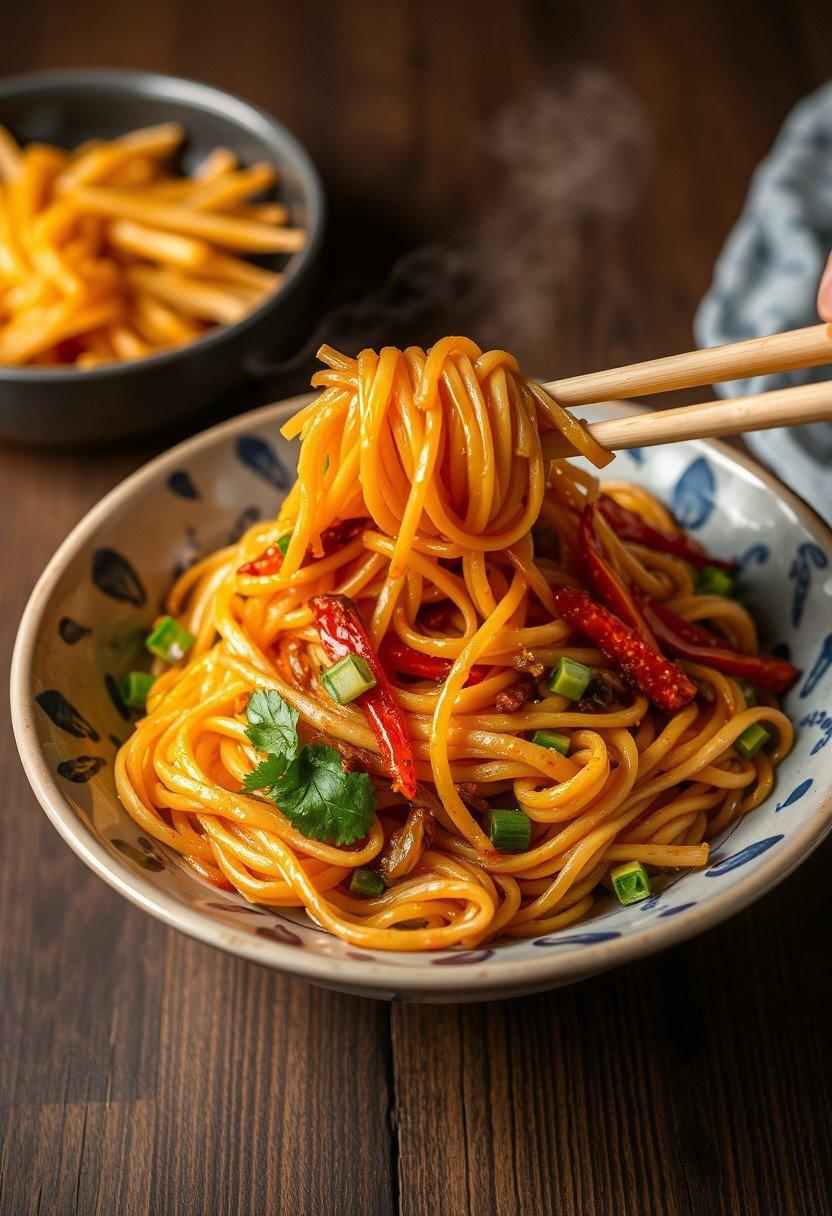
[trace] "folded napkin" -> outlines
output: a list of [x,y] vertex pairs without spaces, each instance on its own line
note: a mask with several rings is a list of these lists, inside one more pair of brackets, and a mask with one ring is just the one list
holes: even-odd
[[[742,215],[727,240],[716,265],[712,286],[702,301],[695,319],[695,337],[700,346],[713,346],[817,323],[816,296],[820,276],[832,246],[832,86],[831,82],[798,104],[788,117],[771,151],[755,173]],[[825,517],[832,521],[832,422],[808,426],[748,434],[748,445]],[[719,395],[734,396],[832,378],[832,367],[822,367],[716,385]]]

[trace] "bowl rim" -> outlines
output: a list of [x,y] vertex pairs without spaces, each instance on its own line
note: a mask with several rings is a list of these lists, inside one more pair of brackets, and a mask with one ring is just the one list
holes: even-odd
[[[309,393],[259,408],[222,422],[184,441],[139,468],[111,490],[80,520],[55,552],[37,581],[21,618],[12,659],[10,684],[12,724],[24,771],[41,806],[63,839],[89,868],[123,896],[164,923],[210,945],[300,979],[377,996],[379,992],[471,998],[482,988],[486,997],[558,986],[666,949],[724,921],[775,887],[815,850],[832,827],[832,784],[823,805],[777,850],[764,856],[752,873],[735,880],[707,901],[617,938],[594,943],[567,944],[555,951],[495,965],[488,960],[461,968],[404,966],[382,952],[363,951],[367,959],[339,958],[239,932],[161,890],[109,853],[75,812],[45,759],[37,738],[32,691],[34,651],[41,623],[58,578],[116,507],[120,507],[194,455],[238,434],[267,423],[276,426],[313,397]],[[695,441],[738,467],[744,479],[760,482],[785,504],[832,559],[832,529],[801,499],[748,456],[717,440]],[[644,412],[643,406],[604,401],[624,413]]]
[[119,90],[129,95],[155,97],[190,105],[230,119],[237,127],[277,139],[283,147],[284,160],[297,171],[308,211],[307,239],[302,249],[288,261],[282,282],[245,316],[229,325],[215,325],[203,334],[179,346],[155,354],[90,368],[13,366],[0,364],[0,384],[54,384],[97,381],[104,381],[147,369],[154,369],[214,347],[247,331],[268,314],[277,302],[292,296],[320,252],[326,221],[326,198],[318,169],[303,144],[269,112],[246,99],[199,80],[135,68],[69,68],[52,68],[14,75],[0,80],[0,103],[42,91]]

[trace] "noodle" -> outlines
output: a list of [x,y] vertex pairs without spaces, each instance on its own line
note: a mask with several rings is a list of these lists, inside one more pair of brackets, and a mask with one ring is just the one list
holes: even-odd
[[[302,439],[297,480],[274,523],[254,525],[236,545],[217,552],[182,574],[169,595],[169,609],[196,638],[185,660],[160,671],[134,734],[117,755],[119,797],[143,831],[182,855],[206,879],[259,904],[304,909],[322,928],[359,947],[418,951],[549,932],[584,917],[618,863],[637,860],[658,871],[706,864],[709,839],[759,804],[771,789],[774,768],[792,744],[792,726],[771,695],[748,707],[736,681],[706,663],[678,661],[698,695],[681,709],[667,714],[623,680],[599,648],[557,612],[557,591],[592,584],[580,568],[581,510],[607,498],[667,536],[680,535],[666,509],[641,487],[597,478],[563,460],[546,469],[540,432],[556,429],[597,468],[612,457],[503,351],[482,352],[466,338],[446,338],[431,349],[364,351],[354,360],[324,346],[316,399],[286,424],[283,434]],[[371,773],[378,812],[366,837],[343,846],[304,836],[267,796],[241,788],[260,758],[246,735],[246,705],[256,689],[273,689],[299,716],[301,739],[335,745],[350,768]],[[337,704],[319,680],[329,661],[310,600],[334,593],[356,601],[373,647],[398,643],[420,662],[445,664],[444,680],[387,672],[405,719],[419,785],[413,801],[392,789],[377,736],[358,704]],[[705,622],[720,643],[749,657],[759,648],[754,623],[739,602],[695,590],[691,565],[682,557],[621,538],[603,517],[597,530],[604,562],[637,595],[650,596],[688,622]],[[607,697],[576,703],[550,690],[542,674],[562,657],[586,664]],[[521,808],[532,822],[528,849],[497,853],[486,830],[486,812],[497,805]],[[398,871],[379,896],[355,896],[348,885],[357,868],[369,866]],[[731,745],[755,722],[772,728],[772,749],[745,760]],[[279,568],[263,575],[254,560],[291,533]],[[325,532],[343,521],[361,521],[335,550],[327,553]],[[568,756],[532,740],[537,730],[568,734]],[[537,529],[556,532],[556,552],[545,552]]]

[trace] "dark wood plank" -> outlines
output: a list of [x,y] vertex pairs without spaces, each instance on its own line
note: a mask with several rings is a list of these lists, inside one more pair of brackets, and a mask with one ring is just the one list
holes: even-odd
[[643,1216],[768,1216],[772,1212],[819,1216],[829,1212],[828,1173],[832,1141],[828,1119],[821,1115],[832,1099],[832,1027],[826,1012],[832,992],[832,966],[825,946],[832,923],[825,890],[832,849],[827,845],[801,872],[752,911],[700,939],[653,959],[552,994],[487,1006],[393,1008],[393,1037],[403,1213],[415,1216],[442,1210],[501,1213],[556,1211],[566,1216],[625,1209]]
[[[735,922],[666,955],[553,994],[487,1007],[388,1009],[287,981],[175,935],[123,903],[72,858],[34,803],[4,720],[0,725],[4,796],[0,804],[0,1001],[0,1212],[14,1214],[205,1212],[488,1213],[608,1212],[822,1216],[828,1212],[832,1038],[828,846],[784,886]],[[269,108],[309,144],[324,173],[333,214],[322,310],[350,278],[367,291],[405,251],[425,243],[462,252],[489,299],[450,294],[444,317],[418,318],[426,330],[469,326],[484,341],[514,341],[529,370],[558,375],[689,347],[692,315],[757,164],[790,107],[832,69],[832,9],[816,0],[668,5],[658,0],[616,0],[586,7],[496,0],[334,0],[333,4],[157,0],[106,11],[94,0],[32,0],[5,8],[0,19],[0,73],[78,62],[156,68],[210,80]],[[613,220],[573,204],[561,214],[529,177],[530,149],[495,158],[495,124],[517,100],[531,108],[581,64],[598,65],[644,105],[642,137],[653,142],[652,166],[633,208]],[[119,453],[56,455],[0,451],[0,651],[4,668],[25,596],[47,557],[83,511],[159,443]],[[550,191],[571,165],[550,157]]]
[[[309,1213],[338,1209],[356,1213],[393,1211],[387,1072],[388,1011],[386,1007],[328,994],[221,955],[170,931],[118,898],[75,859],[38,808],[20,766],[6,722],[0,735],[4,795],[0,802],[0,1162],[0,1212],[6,1213],[94,1214],[279,1211]],[[79,516],[151,449],[138,446],[129,454],[62,455],[0,450],[0,485],[13,488],[0,515],[0,649],[4,685],[15,628],[32,583],[54,548]],[[319,1165],[337,1160],[337,1172]]]
[[312,1216],[324,1211],[392,1213],[394,1180],[390,1168],[386,1056],[388,1009],[291,981],[171,935],[167,935],[152,1178],[152,1210],[184,1216],[199,1212],[282,1212]]
[[[811,943],[823,940],[825,869],[831,855],[829,847],[784,888],[733,924],[664,956],[570,989],[497,1007],[393,1008],[402,1211],[414,1215],[440,1210],[505,1213],[519,1211],[577,1213],[628,1210],[672,1216],[724,1213],[828,1213],[829,1123],[808,1125],[807,1112],[826,1110],[832,1085],[828,1023],[820,1029],[832,968]],[[816,38],[811,51],[784,13],[732,6],[736,21],[726,21],[724,7],[610,4],[603,29],[588,11],[567,30],[539,12],[534,29],[544,37],[542,55],[553,63],[592,42],[594,57],[615,70],[646,103],[654,146],[654,168],[636,217],[620,226],[597,225],[585,240],[581,269],[586,277],[562,310],[563,325],[550,346],[560,370],[602,366],[690,346],[692,312],[708,283],[714,258],[741,208],[748,179],[792,103],[819,79]]]
[[[96,1210],[96,1193],[142,1210],[138,1199],[151,1136],[159,1021],[152,994],[162,974],[157,962],[163,929],[131,911],[70,854],[37,806],[21,769],[6,721],[0,734],[0,765],[4,774],[4,796],[0,803],[0,833],[4,842],[0,879],[0,1210],[14,1212]],[[68,528],[133,461],[133,457],[72,458],[0,450],[0,478],[6,490],[0,518],[0,545],[4,556],[0,578],[0,643],[4,684],[16,624],[35,577]]]

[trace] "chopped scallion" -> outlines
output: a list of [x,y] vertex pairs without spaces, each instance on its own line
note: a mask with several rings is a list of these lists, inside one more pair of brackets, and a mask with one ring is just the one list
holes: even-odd
[[549,686],[551,692],[577,702],[582,697],[590,681],[591,673],[588,667],[581,663],[561,656],[550,677]]
[[758,723],[753,723],[742,732],[735,741],[734,747],[745,759],[752,759],[770,740],[770,733]]
[[135,710],[142,710],[146,709],[147,696],[155,680],[154,676],[149,673],[134,671],[127,674],[122,682],[120,690],[123,700],[128,707]]
[[195,638],[187,629],[180,625],[171,616],[164,616],[158,621],[146,640],[146,648],[153,654],[168,662],[176,662],[181,660],[194,643]]
[[537,730],[534,734],[531,741],[536,745],[556,750],[563,756],[567,755],[569,751],[571,743],[570,738],[565,735],[541,730]]
[[334,700],[341,704],[347,704],[376,685],[376,681],[366,660],[358,655],[351,654],[346,656],[331,667],[321,672],[321,680],[326,690]]
[[500,852],[509,853],[519,853],[528,849],[531,835],[531,819],[520,809],[493,809],[489,812],[488,823],[488,834],[495,849]]
[[616,895],[622,905],[628,905],[641,901],[649,896],[651,889],[650,878],[642,863],[637,861],[630,861],[611,869],[610,876]]
[[381,895],[386,887],[379,874],[370,868],[360,867],[353,871],[350,881],[349,888],[353,894],[371,897]]
[[735,583],[729,572],[713,566],[706,566],[700,572],[696,582],[696,590],[704,594],[713,594],[730,598],[735,592]]

